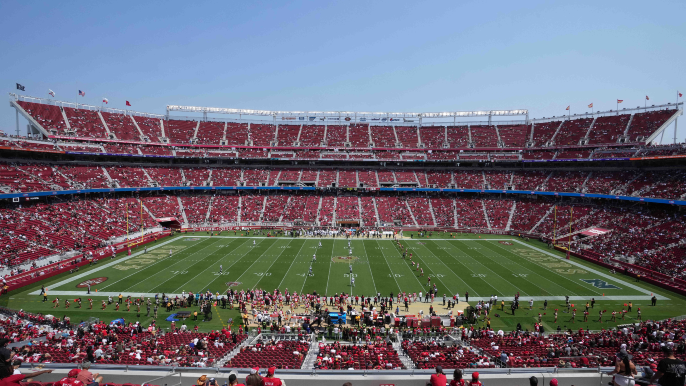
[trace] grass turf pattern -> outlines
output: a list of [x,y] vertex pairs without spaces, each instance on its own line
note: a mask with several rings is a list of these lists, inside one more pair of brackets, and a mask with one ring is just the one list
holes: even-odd
[[[633,312],[627,315],[625,323],[634,321],[637,307],[641,307],[644,320],[651,318],[659,319],[683,314],[684,297],[621,275],[611,274],[605,269],[575,258],[568,260],[542,243],[499,235],[478,235],[460,234],[453,238],[448,234],[437,234],[430,238],[407,238],[400,241],[407,249],[408,255],[404,260],[401,251],[391,239],[333,238],[252,237],[231,234],[211,237],[204,231],[179,235],[149,244],[147,252],[140,248],[131,255],[104,260],[75,274],[64,274],[16,291],[0,299],[8,307],[58,316],[69,315],[74,322],[94,316],[108,321],[123,316],[129,321],[151,322],[143,307],[141,317],[123,307],[116,312],[111,305],[105,312],[100,310],[101,300],[107,296],[152,296],[156,293],[177,294],[210,290],[222,294],[230,287],[239,290],[261,289],[271,291],[276,288],[293,292],[326,294],[347,293],[367,296],[427,292],[429,276],[440,294],[433,304],[438,313],[447,313],[442,307],[442,295],[459,294],[460,302],[465,301],[465,292],[469,292],[470,305],[495,295],[506,301],[505,313],[499,310],[492,312],[491,323],[492,328],[513,329],[517,322],[530,329],[536,321],[539,312],[544,313],[543,322],[547,329],[558,327],[553,322],[554,309],[559,308],[558,324],[565,328],[605,328],[622,322],[608,323],[610,311],[622,311],[624,303],[634,302]],[[221,328],[231,318],[238,320],[237,311],[215,308],[213,321],[198,324],[202,330]],[[65,311],[63,304],[53,311],[51,302],[43,303],[39,292],[41,283],[47,287],[49,300],[83,298],[83,307],[79,310],[75,304]],[[563,313],[565,295],[570,296],[578,311],[575,324],[568,322],[570,315]],[[96,277],[107,277],[106,281],[93,286],[91,295],[77,285]],[[596,305],[587,322],[582,323],[584,305],[594,297]],[[520,295],[520,308],[513,317],[508,307],[517,291]],[[168,313],[161,306],[157,323],[164,328],[169,323],[164,321]],[[608,310],[603,323],[596,322],[598,307]],[[658,297],[658,307],[649,307],[652,293]],[[410,260],[409,253],[424,272],[423,277]],[[88,310],[88,298],[94,298],[94,310]],[[528,311],[529,298],[535,301],[534,310]],[[355,287],[351,286],[350,265],[355,279]],[[548,310],[542,311],[543,300],[548,300]],[[308,274],[311,265],[313,276]]]

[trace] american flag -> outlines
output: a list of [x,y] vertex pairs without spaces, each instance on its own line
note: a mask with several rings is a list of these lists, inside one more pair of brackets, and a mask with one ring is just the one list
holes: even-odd
[[78,95],[85,97],[85,92],[84,92],[80,90],[79,91]]

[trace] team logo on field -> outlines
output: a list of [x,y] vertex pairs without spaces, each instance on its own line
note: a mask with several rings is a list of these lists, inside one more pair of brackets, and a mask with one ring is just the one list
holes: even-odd
[[427,243],[421,242],[416,243],[420,245],[424,245]]
[[95,278],[89,279],[80,283],[75,287],[80,288],[86,288],[89,286],[87,285],[94,286],[100,284],[108,280],[108,277],[97,277]]
[[592,285],[597,288],[602,289],[621,289],[621,288],[611,284],[599,279],[579,279],[584,282]]
[[513,243],[508,241],[499,241],[500,244],[507,245],[513,245]]
[[355,256],[337,256],[332,258],[332,262],[337,263],[346,263],[348,264],[359,258]]
[[201,238],[193,237],[188,237],[190,238],[185,238],[184,241],[199,241],[200,239]]
[[233,287],[238,286],[243,283],[240,282],[226,282],[227,287]]

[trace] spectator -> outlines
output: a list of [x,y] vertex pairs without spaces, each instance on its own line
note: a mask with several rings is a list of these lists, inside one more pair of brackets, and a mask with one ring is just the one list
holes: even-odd
[[631,362],[632,356],[628,354],[625,349],[621,349],[616,357],[615,365],[615,369],[607,375],[614,375],[614,380],[613,378],[614,385],[621,386],[627,386],[635,384],[634,376],[637,372],[635,366],[633,362]]
[[250,370],[250,374],[246,379],[246,386],[262,386],[262,378],[259,374],[259,368],[255,367]]
[[[472,381],[468,384],[471,386],[483,386],[479,379],[479,374],[478,372],[474,372],[473,374],[472,372]],[[557,386],[557,385],[558,384],[554,385]],[[551,385],[552,386],[552,382]]]
[[93,374],[89,371],[90,365],[91,367],[91,362],[84,362],[82,365],[82,370],[78,373],[77,379],[87,386],[99,386],[103,379],[99,374],[100,373]]
[[444,374],[441,366],[436,366],[435,370],[436,372],[437,373],[431,375],[430,380],[427,384],[427,385],[436,386],[445,386],[447,382],[447,378],[445,374]]
[[2,338],[1,340],[0,338],[0,359],[2,359],[4,367],[5,366],[9,366],[10,362],[11,359],[13,355],[9,348],[7,348],[7,347],[10,342],[10,340],[6,338]]
[[230,374],[229,379],[228,377],[229,382],[228,385],[231,386],[245,386],[245,384],[239,384],[237,378],[236,374]]
[[666,345],[663,349],[665,356],[658,364],[657,368],[657,372],[651,379],[651,383],[656,383],[659,379],[659,384],[663,386],[679,386],[684,385],[686,376],[686,362],[679,359],[675,358],[673,345]]
[[533,376],[529,378],[530,386],[538,386],[538,381],[537,377]]
[[454,369],[453,379],[450,383],[449,386],[465,386],[466,384],[464,379],[463,378],[462,370],[458,369]]
[[281,386],[283,385],[282,381],[274,376],[275,371],[277,367],[270,367],[267,371],[267,375],[266,377],[262,379],[262,386]]
[[21,374],[21,371],[19,369],[23,361],[15,359],[12,363],[13,370],[13,374],[11,375],[16,375]]
[[20,386],[20,381],[27,382],[32,382],[33,378],[42,374],[48,373],[52,373],[53,370],[44,370],[32,373],[26,374],[10,374],[12,367],[3,366],[2,375],[0,382],[3,386]]
[[59,380],[58,382],[54,383],[54,386],[84,386],[82,382],[77,379],[76,379],[81,370],[76,369],[73,369],[71,370],[70,370],[67,376]]

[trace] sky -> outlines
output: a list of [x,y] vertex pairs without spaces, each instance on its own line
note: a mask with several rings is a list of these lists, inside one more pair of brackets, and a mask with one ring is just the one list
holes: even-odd
[[[586,113],[591,102],[596,110],[615,109],[616,98],[625,100],[621,107],[643,106],[646,94],[650,104],[675,103],[677,90],[686,93],[686,1],[488,1],[346,1],[154,2],[14,1],[0,1],[0,83],[7,93],[17,92],[15,82],[25,86],[24,96],[49,97],[48,88],[56,92],[55,99],[97,105],[106,97],[110,107],[123,108],[127,99],[137,111],[164,114],[168,104],[273,110],[429,112],[527,108],[532,118],[564,115],[568,105],[573,113]],[[15,133],[15,112],[7,102],[0,107],[0,130]],[[678,142],[686,139],[686,120],[678,127]],[[86,97],[77,97],[78,90],[84,90]],[[671,141],[671,131],[663,142]]]

